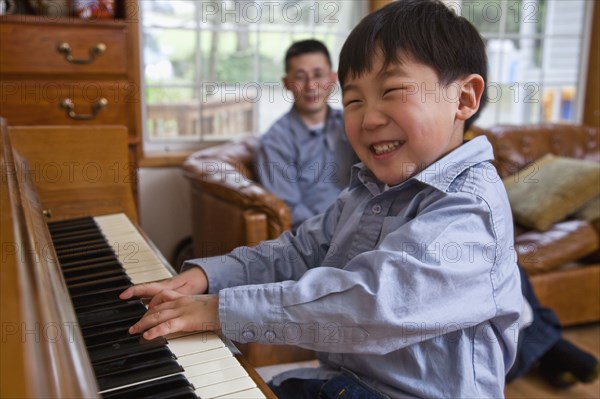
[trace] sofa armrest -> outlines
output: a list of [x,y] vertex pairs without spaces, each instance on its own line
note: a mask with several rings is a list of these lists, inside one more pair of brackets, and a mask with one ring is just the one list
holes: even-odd
[[543,232],[532,230],[515,236],[515,248],[517,252],[519,264],[525,269],[530,276],[547,273],[556,269],[567,263],[574,262],[596,251],[600,245],[600,240],[596,231],[587,221],[575,220],[571,220],[554,224],[550,230]]
[[241,162],[234,164],[215,158],[196,157],[191,156],[183,164],[184,176],[188,178],[193,187],[200,189],[205,193],[218,199],[254,213],[263,213],[267,215],[268,234],[270,238],[275,238],[283,232],[291,229],[291,218],[289,209],[283,200],[268,191],[259,184],[240,171]]

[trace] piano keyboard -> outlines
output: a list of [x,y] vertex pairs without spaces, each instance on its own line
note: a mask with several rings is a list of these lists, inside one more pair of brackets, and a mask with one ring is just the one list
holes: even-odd
[[170,278],[172,274],[156,255],[150,246],[124,213],[49,223],[49,229],[76,314],[102,397],[107,399],[152,397],[169,398],[265,398],[265,396],[222,340],[211,331],[168,338],[160,337],[149,342],[139,335],[131,336],[127,329],[145,313],[146,308],[141,300],[122,301],[117,296],[130,285]]

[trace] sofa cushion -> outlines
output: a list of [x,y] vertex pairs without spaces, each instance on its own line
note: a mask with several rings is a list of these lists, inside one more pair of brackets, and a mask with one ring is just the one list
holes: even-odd
[[548,230],[553,224],[562,220],[574,212],[600,193],[600,164],[592,162],[547,154],[515,174],[504,179],[514,217],[518,224],[542,231]]
[[584,220],[589,221],[587,222],[593,223],[600,220],[600,194],[590,200],[574,213],[573,216],[575,219]]

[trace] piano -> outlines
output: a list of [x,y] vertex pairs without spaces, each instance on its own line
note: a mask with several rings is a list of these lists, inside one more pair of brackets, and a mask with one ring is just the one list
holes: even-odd
[[[139,300],[120,301],[117,295],[128,285],[168,278],[175,273],[135,222],[135,205],[121,206],[118,201],[101,197],[100,215],[80,204],[96,201],[96,196],[87,194],[79,195],[70,186],[66,189],[76,206],[64,208],[58,188],[36,180],[29,147],[22,146],[20,132],[10,132],[0,117],[0,149],[2,172],[1,202],[2,264],[0,271],[0,319],[2,331],[0,358],[0,397],[116,398],[143,397],[178,398],[272,398],[276,397],[228,339],[215,332],[184,333],[149,341],[127,334],[127,328],[146,311],[145,304]],[[67,135],[51,140],[59,147],[88,141],[75,140]],[[74,157],[82,151],[75,151],[66,157],[73,172]],[[35,140],[35,132],[28,131],[25,140]],[[61,157],[46,148],[45,157]],[[127,141],[126,132],[120,132],[118,142]],[[92,190],[106,191],[101,187],[93,186]],[[53,214],[49,204],[59,211]],[[41,200],[37,190],[45,193]],[[39,134],[47,137],[47,131]]]

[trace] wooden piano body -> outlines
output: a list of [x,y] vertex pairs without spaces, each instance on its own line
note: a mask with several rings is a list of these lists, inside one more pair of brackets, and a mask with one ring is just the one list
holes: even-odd
[[[22,398],[55,397],[66,398],[99,397],[99,391],[91,364],[48,229],[47,220],[66,220],[84,216],[95,216],[119,212],[125,214],[133,223],[137,222],[137,213],[132,193],[127,152],[127,133],[124,127],[111,127],[96,131],[91,128],[11,128],[10,132],[4,120],[0,117],[0,152],[2,169],[1,202],[2,265],[0,271],[0,321],[2,328],[0,359],[0,397]],[[236,357],[265,397],[275,397],[266,385],[237,352]],[[160,259],[169,267],[157,250],[149,243]]]

